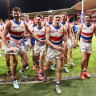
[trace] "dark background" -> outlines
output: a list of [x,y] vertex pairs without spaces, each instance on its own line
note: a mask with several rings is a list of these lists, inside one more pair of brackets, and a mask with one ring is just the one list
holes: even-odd
[[[9,0],[10,2],[10,9],[11,11],[13,7],[20,7],[23,13],[34,12],[46,11],[51,10],[61,9],[65,8],[69,8],[73,6],[77,2],[82,1],[80,0]],[[8,18],[8,11],[7,4],[6,0],[0,0],[0,18],[4,20]]]

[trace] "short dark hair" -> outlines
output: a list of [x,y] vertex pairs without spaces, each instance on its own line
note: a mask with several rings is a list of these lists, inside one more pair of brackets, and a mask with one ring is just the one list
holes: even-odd
[[25,12],[24,16],[26,15],[30,16],[26,13]]
[[88,13],[89,14],[85,14],[85,16],[90,16],[88,17],[92,18],[92,15]]
[[39,14],[38,14],[33,18],[40,17],[42,19],[43,19],[43,15]]
[[8,19],[7,19],[3,22],[5,23],[10,20]]
[[59,15],[61,15],[66,14],[64,15],[68,16],[68,13],[67,12],[63,12]]
[[48,13],[48,17],[50,15],[53,15],[53,13]]
[[60,15],[60,13],[59,12],[55,12],[54,15]]
[[0,21],[4,22],[3,21],[1,18]]
[[19,7],[15,7],[12,9],[12,13],[14,11],[19,11],[21,14],[21,9]]

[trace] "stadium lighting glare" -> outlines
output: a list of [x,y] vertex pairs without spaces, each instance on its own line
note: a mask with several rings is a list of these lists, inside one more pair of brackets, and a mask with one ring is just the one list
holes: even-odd
[[47,11],[50,12],[50,13],[54,11],[52,10]]

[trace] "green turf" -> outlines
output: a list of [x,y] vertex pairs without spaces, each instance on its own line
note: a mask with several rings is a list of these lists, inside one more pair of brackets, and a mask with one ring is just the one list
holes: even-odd
[[[0,85],[0,96],[58,96],[56,92],[55,91],[55,82],[51,81],[53,82],[48,82],[42,83],[32,84],[20,85],[20,89],[18,90],[13,89],[13,86],[11,85]],[[89,79],[85,78],[85,80],[79,80],[81,79],[73,80],[65,80],[61,81],[61,83],[60,87],[62,91],[62,94],[59,96],[96,96],[96,77],[93,77]]]
[[[66,76],[73,76],[80,75],[81,63],[81,59],[80,46],[79,48],[73,49],[73,60],[75,64],[75,67],[74,68],[70,68],[70,63],[69,52],[68,55],[68,68],[70,72],[69,73],[65,73],[63,69],[63,74],[61,75]],[[90,56],[88,71],[90,73],[96,73],[96,65],[95,67],[96,63],[96,39],[94,35],[93,42],[93,47],[92,51],[93,49],[92,53],[91,58]],[[0,78],[5,79],[3,80],[7,80],[6,76],[7,70],[6,63],[4,55],[4,50],[3,53],[2,51],[3,55],[4,56],[0,57]],[[33,56],[29,55],[30,63],[29,68],[30,69],[26,70],[26,74],[27,74],[29,78],[38,78],[37,75],[36,70],[34,70],[36,71],[32,70],[33,63],[32,62],[32,57]],[[17,72],[17,77],[18,79],[22,78],[19,72],[20,68],[21,70],[20,57],[18,57],[18,61]],[[54,71],[50,71],[48,75],[50,77],[56,77],[56,70]]]

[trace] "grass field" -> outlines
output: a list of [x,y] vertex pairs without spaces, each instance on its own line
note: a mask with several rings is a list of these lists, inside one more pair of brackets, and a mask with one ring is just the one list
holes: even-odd
[[[55,83],[56,82],[48,82],[44,83],[30,84],[23,85],[20,85],[20,89],[18,90],[13,89],[13,86],[11,85],[0,85],[0,96],[55,96],[57,95],[54,89]],[[82,80],[63,80],[61,83],[61,87],[60,85],[62,92],[61,96],[88,96],[92,95],[90,96],[95,96],[96,81],[96,77],[91,77],[93,78]],[[73,49],[73,58],[75,65],[74,69],[69,67],[70,62],[69,53],[68,56],[68,68],[70,72],[69,73],[65,73],[63,69],[63,74],[61,75],[66,76],[75,76],[80,75],[81,62],[81,58],[80,47],[79,48]],[[92,47],[93,45],[92,54],[90,58],[88,70],[88,73],[92,74],[96,74],[96,39],[94,35],[93,40],[93,42]],[[4,54],[4,50],[3,53],[2,51],[3,55],[4,56],[0,57],[0,81],[7,81],[12,79],[13,78],[9,77],[6,76],[7,70]],[[28,79],[38,79],[38,77],[36,71],[37,70],[32,70],[32,64],[33,66],[32,62],[31,55],[29,55],[30,63],[29,68],[30,69],[26,70],[26,74],[28,75]],[[19,71],[21,69],[20,58],[19,56],[18,59],[19,63],[18,61],[17,72],[17,78],[18,80],[23,79],[20,74]],[[56,68],[55,71],[50,70],[49,75],[47,76],[52,77],[56,77]]]
[[[42,83],[32,84],[20,85],[20,89],[18,90],[13,89],[13,86],[11,85],[0,85],[0,96],[58,96],[55,91],[55,82],[51,81],[53,82],[48,82]],[[65,80],[61,81],[61,83],[60,87],[62,91],[62,94],[59,96],[96,96],[96,77],[93,77],[89,79],[86,78],[85,80],[76,79],[72,80]]]
[[[61,75],[66,76],[75,76],[80,74],[81,63],[81,59],[80,46],[79,48],[73,49],[73,58],[75,65],[75,67],[74,68],[70,68],[69,64],[70,66],[70,62],[69,53],[68,56],[68,68],[70,72],[69,73],[65,73],[63,69],[63,74]],[[96,65],[95,67],[96,63],[96,39],[94,35],[93,40],[93,44],[92,45],[93,47],[92,52],[89,62],[88,72],[91,73],[96,73]],[[4,50],[3,53],[2,51],[3,55],[4,56],[0,57],[0,78],[6,80],[7,80],[6,73],[7,73],[6,60],[5,62]],[[30,63],[29,68],[30,69],[26,70],[26,74],[27,74],[29,78],[38,78],[36,73],[36,69],[35,71],[33,70],[32,69],[33,64],[32,63],[32,58],[31,60],[32,56],[30,55],[29,54]],[[19,71],[21,68],[20,58],[18,55],[18,59],[19,63],[18,61],[17,72],[17,77],[18,79],[22,78],[20,74],[19,75]],[[50,69],[49,76],[49,77],[53,77],[51,76],[55,77],[56,73],[56,69],[55,71],[51,71]],[[10,78],[8,77],[8,79],[12,79]]]

